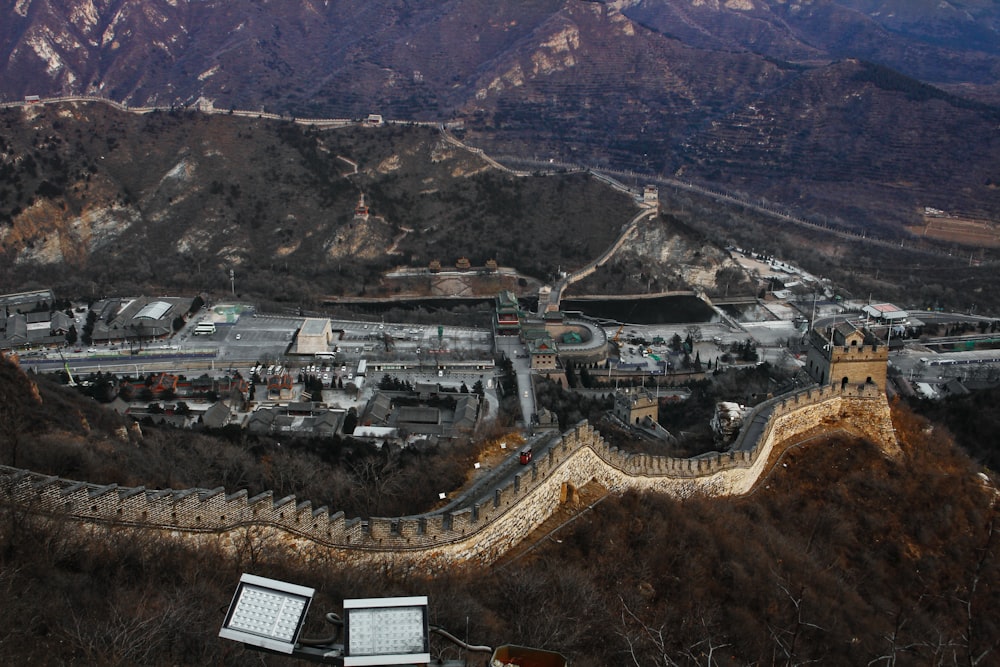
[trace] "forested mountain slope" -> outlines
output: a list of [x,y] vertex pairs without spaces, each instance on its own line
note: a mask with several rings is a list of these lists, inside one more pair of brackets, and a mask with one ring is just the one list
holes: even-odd
[[[998,6],[986,0],[919,2],[895,0],[620,0],[613,2],[558,0],[506,3],[466,0],[431,3],[325,1],[258,3],[244,8],[217,1],[18,0],[0,30],[0,95],[16,101],[29,94],[93,93],[131,104],[186,105],[201,99],[220,108],[260,109],[313,117],[362,117],[373,111],[391,118],[464,121],[476,142],[495,151],[673,174],[770,197],[807,212],[838,217],[863,226],[898,228],[899,222],[913,222],[925,205],[988,218],[1000,212],[994,175],[1000,162],[995,131],[1000,97]],[[894,71],[889,87],[868,73],[869,62]],[[929,93],[921,84],[931,84],[960,97]],[[857,169],[875,160],[875,169]]]

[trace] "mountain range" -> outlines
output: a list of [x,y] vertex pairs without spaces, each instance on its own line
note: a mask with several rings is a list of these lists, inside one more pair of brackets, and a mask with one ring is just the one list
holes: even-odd
[[213,0],[16,0],[0,30],[0,97],[14,102],[26,95],[95,94],[136,106],[210,104],[218,108],[262,109],[303,117],[360,117],[376,111],[390,118],[463,122],[469,141],[506,156],[550,158],[686,178],[768,198],[844,224],[897,232],[929,207],[987,220],[1000,214],[1000,139],[1000,5],[989,0],[626,0],[599,2],[569,0],[412,2],[407,0],[262,2],[244,6]]

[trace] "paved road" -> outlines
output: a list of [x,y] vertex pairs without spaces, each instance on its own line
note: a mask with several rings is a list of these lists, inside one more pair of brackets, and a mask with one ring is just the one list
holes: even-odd
[[522,417],[527,428],[531,426],[533,417],[537,411],[529,359],[526,346],[520,342],[518,338],[511,336],[502,336],[497,339],[497,349],[505,354],[511,361],[517,378],[518,396],[521,405]]

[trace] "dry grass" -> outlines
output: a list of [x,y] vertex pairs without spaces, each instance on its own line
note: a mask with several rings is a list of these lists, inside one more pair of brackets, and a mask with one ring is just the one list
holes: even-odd
[[963,245],[995,248],[1000,246],[1000,229],[994,222],[969,218],[953,217],[924,216],[922,225],[912,226],[907,229],[914,235],[928,237]]

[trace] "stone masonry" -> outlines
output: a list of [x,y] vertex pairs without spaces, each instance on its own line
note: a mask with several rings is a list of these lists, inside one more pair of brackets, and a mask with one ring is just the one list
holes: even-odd
[[849,384],[870,383],[876,385],[884,392],[886,386],[888,345],[850,322],[841,322],[824,330],[814,329],[810,331],[806,370],[818,384],[839,384],[844,387]]
[[318,550],[338,560],[423,569],[465,563],[484,565],[494,562],[549,517],[569,489],[595,480],[616,494],[631,489],[683,496],[698,492],[714,495],[746,494],[763,474],[773,451],[809,431],[834,424],[867,438],[890,453],[897,447],[885,395],[873,384],[813,388],[758,406],[746,421],[749,425],[756,416],[767,419],[754,442],[746,442],[750,432],[744,428],[731,451],[686,459],[625,453],[613,448],[585,421],[564,433],[559,441],[515,478],[511,485],[499,488],[464,510],[394,518],[351,519],[289,496],[275,500],[270,492],[249,498],[245,491],[228,494],[222,489],[155,490],[95,485],[0,466],[0,503],[44,516],[71,520],[116,531],[149,531],[197,543],[210,541],[234,549],[251,534],[258,540],[272,540],[297,551]]

